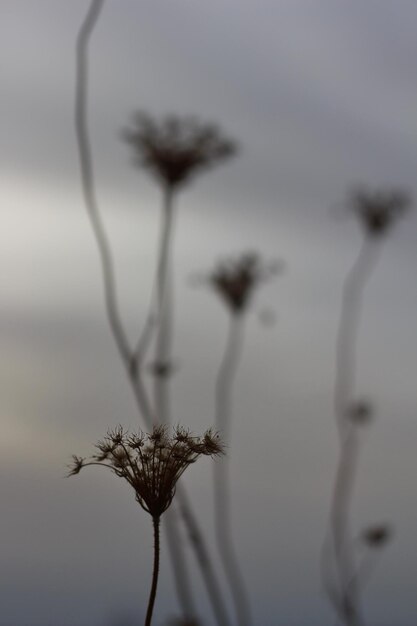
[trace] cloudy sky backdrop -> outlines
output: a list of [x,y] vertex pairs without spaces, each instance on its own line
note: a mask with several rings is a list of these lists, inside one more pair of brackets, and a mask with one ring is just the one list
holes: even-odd
[[[157,114],[194,114],[219,123],[241,145],[240,157],[198,179],[180,196],[175,244],[176,308],[174,418],[198,431],[213,423],[214,382],[227,331],[227,314],[211,292],[190,288],[190,277],[211,268],[218,257],[254,248],[270,259],[284,258],[287,272],[260,290],[248,319],[244,354],[237,381],[231,456],[235,534],[258,626],[321,626],[335,622],[320,589],[319,560],[338,450],[331,403],[334,374],[334,348],[343,280],[360,247],[360,230],[340,207],[351,183],[403,186],[416,196],[417,148],[417,5],[413,0],[348,2],[324,0],[232,0],[153,2],[107,0],[91,42],[90,122],[100,205],[115,255],[123,317],[133,341],[144,321],[152,280],[159,220],[160,194],[153,181],[135,169],[119,134],[137,107]],[[0,8],[1,73],[0,386],[1,626],[110,626],[143,612],[148,592],[151,555],[151,524],[128,490],[105,472],[86,472],[78,479],[64,479],[71,453],[89,454],[92,444],[117,422],[132,428],[139,424],[135,406],[105,318],[97,252],[81,196],[73,121],[75,37],[88,6],[87,0],[2,0]],[[359,344],[358,391],[374,399],[378,417],[364,437],[354,508],[356,529],[373,521],[391,521],[396,534],[367,590],[365,606],[370,626],[416,625],[417,430],[416,393],[417,349],[417,212],[400,222],[387,240],[367,290]],[[211,533],[211,464],[206,459],[185,478],[209,537]],[[167,553],[165,549],[154,624],[162,624],[177,608]],[[194,580],[205,625],[214,623],[198,573]],[[264,310],[275,312],[276,324],[267,328],[259,322]]]

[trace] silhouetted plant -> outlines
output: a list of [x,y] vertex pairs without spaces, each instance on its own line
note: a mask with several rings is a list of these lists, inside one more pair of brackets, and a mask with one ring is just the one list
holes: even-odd
[[[172,115],[158,120],[143,111],[134,115],[131,127],[124,130],[123,137],[132,148],[135,164],[150,174],[161,188],[163,195],[162,219],[156,278],[154,290],[156,301],[153,305],[148,319],[153,320],[152,328],[157,328],[156,347],[152,370],[154,377],[154,401],[155,413],[161,423],[169,423],[170,392],[169,383],[173,370],[172,361],[173,294],[171,256],[175,195],[197,175],[232,156],[237,152],[234,142],[225,138],[217,127],[211,124],[203,124],[193,117],[180,117]],[[175,518],[169,516],[167,529],[171,550],[176,550],[176,579],[186,618],[193,616],[194,612],[185,561],[180,550],[180,542]],[[206,559],[203,560],[202,547],[207,557],[200,535],[200,541],[193,546],[200,551],[199,562],[205,565],[205,577],[220,625],[226,624],[227,620],[218,589]],[[189,528],[193,520],[183,497],[182,508]]]
[[119,477],[125,479],[134,490],[137,501],[143,509],[151,515],[154,529],[154,562],[151,588],[145,622],[145,626],[150,626],[156,595],[159,571],[160,549],[159,529],[161,516],[170,506],[175,494],[177,482],[189,465],[193,463],[202,455],[214,457],[223,453],[223,446],[217,434],[210,430],[206,431],[202,437],[193,437],[187,429],[177,427],[171,437],[166,426],[154,426],[151,433],[129,433],[120,426],[108,432],[106,437],[96,445],[98,452],[89,459],[74,456],[69,475],[76,475],[85,467],[95,465],[109,469]]
[[177,189],[187,183],[201,170],[207,169],[225,159],[229,158],[235,154],[236,146],[234,142],[223,137],[222,133],[215,125],[202,123],[194,117],[181,117],[170,115],[161,120],[157,120],[145,112],[139,111],[134,115],[132,127],[124,131],[124,139],[132,146],[136,164],[150,173],[162,186],[172,189]]
[[[157,279],[159,305],[155,314],[152,307],[144,328],[134,348],[130,346],[119,310],[116,279],[111,245],[100,212],[95,189],[94,164],[89,135],[87,110],[89,74],[88,49],[91,35],[104,5],[104,0],[91,0],[90,4],[77,36],[76,57],[75,126],[79,156],[82,188],[85,205],[91,224],[100,257],[104,291],[105,307],[110,328],[128,377],[140,413],[148,428],[158,421],[167,421],[167,401],[161,411],[162,399],[166,400],[166,385],[161,384],[156,395],[160,400],[153,408],[143,380],[143,364],[153,331],[162,308],[171,226],[171,209],[165,211],[165,225],[162,230]],[[195,550],[219,625],[226,626],[228,622],[221,594],[199,524],[184,491],[179,490],[177,497],[192,546]],[[178,595],[183,608],[185,618],[192,618],[193,610],[184,561],[181,557],[180,542],[173,523],[166,522],[171,558],[174,563],[175,579]],[[218,131],[209,126],[211,140],[207,140],[207,127],[205,127],[206,138],[199,136],[205,158],[194,156],[194,163],[189,162],[187,176],[184,161],[182,167],[183,183],[193,169],[202,169],[204,163],[208,166],[232,152],[231,142],[227,148],[227,140],[221,146]],[[159,357],[155,359],[154,370],[157,381],[168,378],[172,370],[168,358],[163,358],[170,341],[169,323],[160,325],[159,342]],[[166,206],[171,207],[172,194],[166,194]],[[185,145],[183,141],[181,153],[185,159]],[[170,536],[170,525],[173,529]]]
[[[332,499],[328,533],[323,549],[323,581],[329,600],[345,626],[358,626],[363,624],[360,605],[360,597],[363,586],[364,571],[369,570],[369,555],[359,562],[356,556],[350,526],[350,511],[357,466],[360,428],[369,424],[373,416],[373,407],[369,401],[355,398],[356,347],[364,287],[376,260],[381,240],[387,235],[397,219],[403,215],[410,203],[409,197],[401,190],[383,190],[369,191],[364,188],[358,188],[350,195],[347,207],[358,219],[364,236],[361,250],[344,283],[341,313],[338,332],[336,355],[336,373],[334,391],[334,410],[339,433],[340,452]],[[362,543],[374,548],[382,548],[389,538],[390,534],[386,525],[376,524],[362,532]]]
[[245,313],[249,305],[254,292],[261,282],[267,280],[280,269],[280,264],[276,262],[272,263],[267,266],[263,265],[259,257],[256,253],[250,252],[241,255],[238,259],[230,259],[226,261],[221,261],[208,278],[210,284],[227,306],[233,315],[237,315]]
[[[232,413],[232,388],[243,345],[244,316],[248,309],[254,294],[261,284],[277,273],[281,266],[277,261],[266,265],[257,254],[249,251],[236,258],[223,261],[205,278],[205,282],[215,291],[230,312],[229,332],[223,359],[218,373],[216,385],[216,427],[229,447]],[[215,528],[219,554],[231,589],[239,626],[251,625],[252,619],[249,597],[235,550],[230,515],[230,481],[228,459],[224,458],[214,469],[214,478]]]
[[211,124],[204,124],[193,117],[182,117],[171,115],[159,120],[140,110],[133,118],[132,126],[124,130],[123,137],[132,148],[135,164],[149,173],[163,190],[163,206],[161,232],[155,290],[156,296],[156,314],[152,315],[157,319],[158,331],[156,351],[153,371],[155,378],[155,410],[161,423],[169,422],[169,397],[168,380],[172,373],[171,354],[172,332],[172,287],[170,278],[170,262],[174,213],[174,200],[176,193],[192,180],[195,175],[218,164],[234,155],[236,151],[235,143],[225,138],[217,127]]
[[350,210],[354,212],[358,218],[367,236],[374,237],[379,237],[385,235],[396,220],[404,214],[410,205],[410,199],[407,193],[400,189],[394,189],[370,191],[363,187],[359,187],[352,192],[350,199]]

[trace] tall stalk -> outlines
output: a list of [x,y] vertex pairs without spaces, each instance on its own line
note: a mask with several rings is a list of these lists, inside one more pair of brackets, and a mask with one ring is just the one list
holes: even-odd
[[[350,419],[349,410],[354,401],[354,395],[356,372],[356,351],[361,312],[363,304],[363,291],[375,261],[378,249],[372,240],[365,238],[358,256],[346,278],[343,289],[341,312],[336,345],[336,371],[334,387],[334,408],[339,437],[339,456],[332,496],[329,524],[328,549],[327,558],[333,557],[336,581],[327,580],[327,590],[335,609],[346,626],[359,626],[363,623],[361,615],[359,592],[356,582],[356,568],[350,516],[353,493],[358,462],[358,426]],[[334,588],[330,592],[330,584]],[[324,565],[329,568],[330,563]]]
[[164,191],[162,217],[161,235],[158,258],[157,281],[157,315],[158,323],[154,365],[153,369],[154,377],[154,402],[156,415],[161,423],[170,423],[170,404],[169,389],[172,372],[172,341],[173,319],[173,279],[171,265],[174,216],[173,192],[172,188],[168,187]]
[[[227,307],[229,315],[229,328],[223,357],[216,380],[216,427],[230,447],[231,434],[233,387],[243,347],[245,315],[250,304],[254,292],[258,285],[279,270],[281,264],[264,265],[256,253],[248,252],[237,258],[220,262],[215,270],[208,275],[208,282]],[[249,596],[241,571],[234,543],[231,513],[230,467],[228,458],[224,458],[215,466],[213,476],[214,498],[214,514],[216,538],[219,553],[231,592],[239,626],[249,626],[252,622],[251,610]]]
[[[247,626],[252,623],[251,610],[248,593],[241,571],[234,543],[231,512],[230,465],[228,457],[224,457],[218,461],[213,468],[214,476],[214,500],[215,528],[219,554],[230,585],[236,613],[239,626]],[[223,359],[218,373],[216,385],[216,429],[220,432],[225,443],[230,447],[230,438],[232,411],[233,386],[243,347],[244,319],[242,314],[231,314],[229,321],[229,332]]]
[[[334,413],[339,435],[339,456],[331,503],[327,535],[322,552],[322,573],[324,586],[330,602],[345,626],[360,626],[364,625],[360,603],[364,572],[368,572],[369,558],[358,564],[351,527],[351,509],[358,464],[360,427],[371,419],[372,407],[366,402],[358,400],[355,395],[357,359],[356,354],[359,327],[363,304],[363,296],[365,287],[379,254],[382,236],[388,232],[395,218],[403,212],[409,201],[406,195],[399,190],[370,192],[359,188],[351,197],[349,207],[357,216],[363,229],[364,237],[361,249],[344,282],[340,318],[337,336],[334,393]],[[368,528],[361,537],[370,548],[382,547],[388,537],[388,530],[383,524]]]
[[[142,374],[143,362],[151,336],[158,323],[152,304],[146,325],[135,349],[130,348],[119,311],[113,259],[108,237],[101,218],[96,195],[92,151],[89,137],[87,112],[89,71],[88,54],[89,41],[104,4],[104,0],[92,0],[77,36],[76,57],[75,124],[80,165],[82,188],[85,203],[100,257],[105,299],[105,306],[110,328],[128,377],[138,409],[148,427],[156,422],[158,413],[153,409],[145,387]],[[187,576],[183,562],[178,535],[178,530],[167,531],[177,591],[184,614],[190,615],[192,603]],[[167,265],[164,258],[169,252],[169,240],[171,236],[171,202],[172,196],[166,195],[166,214],[170,216],[165,222],[164,234],[160,247],[160,258],[157,281],[159,288],[159,309],[162,310],[162,303]],[[200,530],[199,541],[191,544],[197,555],[198,560],[216,616],[218,612],[219,599],[213,596],[213,586],[211,579],[212,568],[210,564],[208,551],[204,546],[204,540]],[[198,522],[188,503],[185,499],[182,508],[188,513],[182,517],[191,536],[198,527]],[[168,412],[167,384],[157,395],[165,405],[162,409],[166,417]],[[172,514],[168,517],[166,526],[174,526],[176,517]],[[162,344],[169,345],[160,332]],[[227,622],[218,621],[219,626],[227,626]]]
[[152,583],[151,588],[146,615],[145,626],[151,626],[152,617],[153,611],[156,595],[158,580],[159,572],[160,550],[160,533],[159,529],[160,525],[160,519],[157,515],[152,518],[154,534],[154,563],[153,568]]

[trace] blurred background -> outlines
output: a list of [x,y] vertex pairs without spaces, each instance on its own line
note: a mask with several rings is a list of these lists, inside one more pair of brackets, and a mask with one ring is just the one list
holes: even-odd
[[[219,258],[255,249],[266,259],[285,259],[286,271],[258,291],[248,314],[244,349],[236,380],[231,449],[232,507],[235,540],[258,626],[322,626],[335,621],[321,588],[319,564],[338,452],[332,405],[336,337],[343,281],[361,246],[360,228],[341,206],[351,183],[404,187],[416,198],[417,5],[410,0],[367,0],[363,2],[280,0],[141,2],[107,0],[92,38],[89,116],[99,202],[115,258],[122,315],[132,342],[144,324],[154,275],[161,200],[160,191],[151,179],[133,167],[129,149],[119,138],[137,108],[156,114],[191,114],[217,123],[240,144],[239,157],[197,179],[179,196],[174,248],[175,308],[173,419],[199,432],[214,423],[214,387],[228,328],[227,310],[210,289],[193,287],[193,276],[209,271]],[[144,612],[149,591],[152,535],[150,520],[136,504],[129,489],[109,473],[90,470],[71,480],[65,478],[71,454],[90,455],[93,444],[114,424],[136,429],[141,423],[105,317],[99,259],[81,193],[73,119],[76,35],[89,5],[86,0],[2,0],[0,9],[1,73],[0,386],[1,626],[129,626]],[[389,235],[366,290],[358,346],[358,392],[372,399],[377,417],[363,437],[352,515],[355,528],[380,520],[391,523],[395,533],[365,593],[364,604],[368,623],[377,626],[415,626],[417,494],[416,333],[417,287],[416,279],[417,212],[410,212]],[[213,535],[211,462],[203,459],[184,478],[209,541]],[[168,556],[163,544],[160,585],[155,610],[155,625],[178,613]],[[204,625],[214,624],[198,570],[193,579]]]

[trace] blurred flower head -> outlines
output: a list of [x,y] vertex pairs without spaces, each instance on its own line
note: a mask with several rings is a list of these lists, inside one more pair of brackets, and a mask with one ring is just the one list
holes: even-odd
[[225,303],[232,313],[237,314],[244,312],[248,306],[255,290],[260,284],[274,275],[281,269],[283,263],[275,262],[265,265],[256,253],[250,252],[242,254],[239,258],[221,261],[208,277],[208,281],[210,285]]
[[363,533],[362,538],[364,542],[368,547],[373,548],[381,548],[390,540],[392,535],[392,531],[390,527],[386,524],[377,524],[367,528]]
[[139,111],[135,116],[131,127],[124,130],[123,135],[126,142],[131,145],[136,163],[142,168],[150,172],[160,183],[171,189],[176,188],[188,182],[197,172],[210,167],[236,154],[236,146],[234,142],[224,137],[219,129],[213,124],[203,124],[193,117],[180,117],[172,115],[158,121],[146,113]]
[[85,466],[96,465],[108,468],[128,482],[134,490],[139,504],[154,517],[159,517],[170,505],[175,494],[176,483],[187,467],[194,462],[202,455],[215,456],[223,453],[223,447],[217,434],[208,429],[202,436],[194,436],[187,430],[181,427],[174,428],[171,437],[166,426],[155,426],[150,434],[141,432],[130,434],[120,426],[108,432],[107,436],[96,444],[98,453],[87,459],[74,456],[69,475],[77,475]]
[[364,188],[357,188],[351,195],[349,201],[349,207],[359,219],[366,235],[373,237],[378,237],[387,233],[397,218],[401,217],[409,207],[411,202],[410,198],[407,193],[400,189],[391,189],[370,191]]

